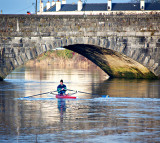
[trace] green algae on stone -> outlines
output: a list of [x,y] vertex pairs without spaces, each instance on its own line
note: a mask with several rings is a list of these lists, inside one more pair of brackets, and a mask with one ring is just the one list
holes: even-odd
[[114,72],[114,77],[123,78],[130,78],[130,79],[134,78],[141,79],[155,79],[157,78],[153,73],[149,71],[145,73],[143,73],[139,70],[136,68],[119,67],[117,68],[112,68],[113,74]]

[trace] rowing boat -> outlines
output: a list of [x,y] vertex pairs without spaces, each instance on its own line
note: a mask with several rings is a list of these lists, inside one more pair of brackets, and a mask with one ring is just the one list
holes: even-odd
[[[73,93],[62,95],[60,95],[54,92],[57,92],[57,90],[55,91],[48,92],[34,95],[20,98],[20,99],[25,98],[25,99],[28,98],[35,97],[40,95],[49,94],[56,95],[56,98],[61,99],[76,99],[76,97],[70,95],[73,95],[77,93],[80,93],[94,95],[92,93],[82,92],[83,91],[78,91],[67,89],[69,91],[73,91]],[[107,95],[102,95],[102,97],[106,98],[110,96]],[[48,99],[55,99],[53,98],[45,98]],[[37,98],[36,99],[37,101]]]
[[71,96],[68,94],[64,95],[56,95],[56,98],[61,99],[76,99],[76,97],[72,96]]

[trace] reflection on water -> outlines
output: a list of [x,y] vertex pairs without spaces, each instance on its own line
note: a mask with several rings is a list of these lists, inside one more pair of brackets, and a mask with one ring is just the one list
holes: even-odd
[[66,110],[66,100],[64,99],[59,99],[57,100],[58,104],[58,108],[60,113],[60,122],[63,123],[63,117]]
[[[4,82],[0,82],[0,138],[1,142],[46,142],[82,142],[86,143],[99,142],[159,142],[160,138],[160,81],[134,80],[116,79],[106,80],[106,75],[98,69],[55,69],[52,66],[44,69],[36,69],[22,68],[18,69],[8,76]],[[93,95],[77,94],[78,99],[74,100],[55,99],[53,95],[42,95],[30,99],[20,100],[16,98],[47,92],[56,89],[60,79],[64,79],[65,83],[69,89],[74,89],[80,91],[89,92]],[[105,98],[101,95],[109,95],[109,98]]]
[[98,84],[97,89],[96,87],[94,92],[96,92],[98,94],[107,94],[112,96],[113,97],[138,97],[145,98],[160,98],[160,81],[158,80],[154,81],[144,80],[139,80],[133,79],[135,80],[123,79],[113,79],[111,80],[107,80],[103,82]]

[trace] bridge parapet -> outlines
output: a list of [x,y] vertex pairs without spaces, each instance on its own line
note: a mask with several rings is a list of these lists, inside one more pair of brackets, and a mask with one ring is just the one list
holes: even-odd
[[81,16],[49,16],[45,15],[41,16],[31,15],[33,16],[23,15],[0,15],[1,26],[0,29],[1,35],[6,36],[8,36],[8,32],[10,32],[10,36],[16,37],[31,36],[31,37],[38,36],[52,36],[56,37],[77,36],[81,37],[84,36],[90,37],[97,36],[103,37],[101,36],[115,36],[113,35],[122,36],[159,36],[160,34],[160,26],[159,24],[160,20],[160,16],[158,15],[141,15],[133,16],[135,15],[117,16],[85,16],[87,17]]

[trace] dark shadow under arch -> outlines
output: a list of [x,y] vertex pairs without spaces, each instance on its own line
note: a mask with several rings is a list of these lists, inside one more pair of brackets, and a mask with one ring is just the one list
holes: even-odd
[[150,71],[145,67],[139,63],[124,55],[110,49],[103,48],[99,46],[92,45],[86,44],[76,44],[74,45],[64,46],[64,48],[71,50],[78,53],[82,55],[90,60],[98,66],[112,78],[116,77],[119,78],[146,78],[153,79],[157,77]]

